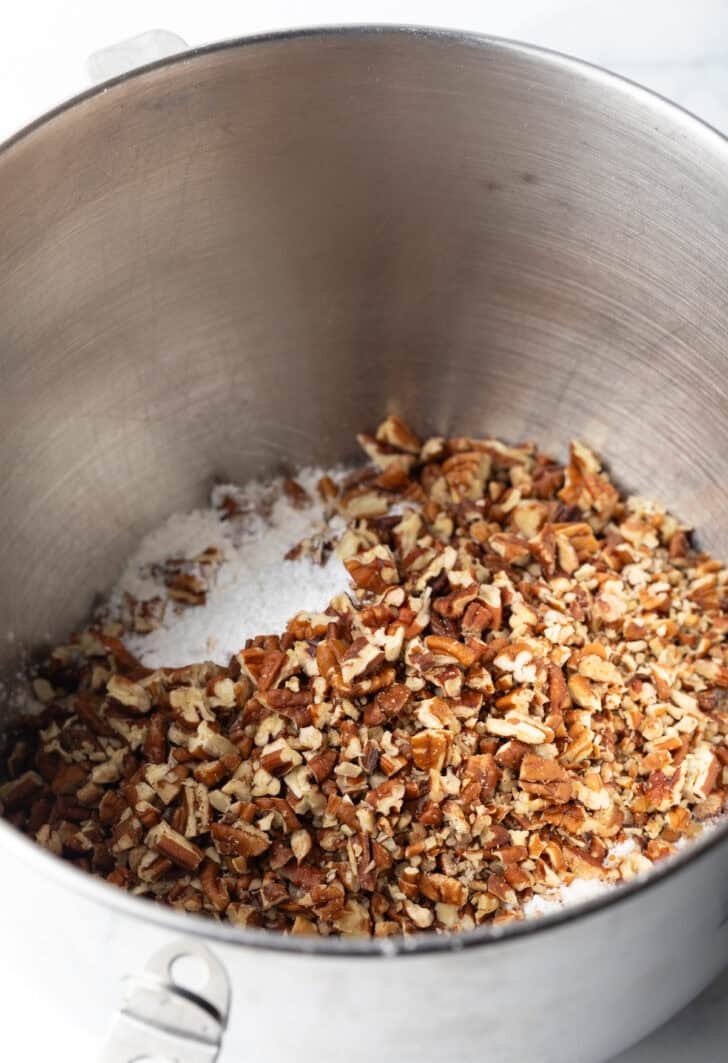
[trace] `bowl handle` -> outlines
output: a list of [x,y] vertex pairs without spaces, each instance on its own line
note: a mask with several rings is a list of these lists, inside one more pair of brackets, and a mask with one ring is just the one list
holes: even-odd
[[94,52],[87,58],[87,70],[91,81],[95,84],[124,75],[134,69],[190,49],[188,43],[176,33],[162,29],[152,29],[101,49]]
[[[97,1063],[134,1063],[149,1059],[174,1061],[178,1063],[216,1063],[230,1011],[231,990],[228,975],[220,960],[205,946],[194,939],[181,939],[155,953],[141,973],[124,979],[124,1001],[113,1019],[110,1033]],[[191,963],[201,977],[185,985],[183,964]]]

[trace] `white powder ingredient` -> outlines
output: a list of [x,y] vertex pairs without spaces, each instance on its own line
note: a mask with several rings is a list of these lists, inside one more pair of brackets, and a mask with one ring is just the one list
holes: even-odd
[[[266,484],[252,483],[243,490],[223,484],[213,489],[212,507],[170,517],[162,526],[145,537],[130,560],[111,598],[111,613],[118,609],[124,591],[141,600],[166,595],[162,576],[149,568],[174,557],[193,558],[212,545],[220,549],[224,559],[211,578],[205,605],[177,608],[169,601],[162,626],[148,634],[130,634],[124,644],[148,667],[177,667],[208,658],[224,666],[243,646],[246,639],[260,634],[281,634],[290,618],[300,611],[323,611],[331,599],[351,586],[347,571],[334,553],[322,566],[308,557],[285,561],[285,554],[298,542],[326,530],[325,509],[315,486],[324,472],[307,468],[296,475],[297,482],[310,494],[311,505],[297,509],[283,491],[283,479]],[[214,507],[228,494],[243,506],[244,513],[231,520],[222,520],[220,510]],[[329,520],[328,531],[341,532],[345,526],[340,517]]]

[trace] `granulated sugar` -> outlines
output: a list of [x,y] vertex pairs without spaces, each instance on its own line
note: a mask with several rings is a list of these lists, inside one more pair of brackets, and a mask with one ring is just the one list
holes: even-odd
[[[211,547],[217,547],[223,557],[211,575],[205,605],[193,606],[167,602],[162,625],[148,634],[130,634],[124,638],[128,649],[150,667],[177,667],[208,658],[224,666],[243,646],[247,638],[262,634],[283,632],[288,620],[301,610],[322,611],[332,598],[349,587],[348,574],[333,552],[320,564],[308,555],[286,561],[285,554],[304,538],[323,544],[345,527],[341,518],[329,516],[316,488],[323,471],[308,468],[297,475],[297,482],[309,495],[309,503],[300,507],[285,492],[282,478],[267,484],[253,483],[243,489],[224,484],[213,489],[210,508],[170,517],[163,526],[146,536],[129,562],[111,598],[111,614],[121,609],[124,592],[141,601],[167,595],[161,566],[171,558],[193,559]],[[234,504],[234,515],[224,509]]]

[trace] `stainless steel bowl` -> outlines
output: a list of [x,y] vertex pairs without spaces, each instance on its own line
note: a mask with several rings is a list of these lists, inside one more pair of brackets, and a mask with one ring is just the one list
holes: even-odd
[[[663,499],[717,554],[728,555],[728,297],[728,147],[719,135],[664,101],[597,69],[522,45],[476,37],[397,29],[354,29],[293,34],[224,44],[164,62],[87,94],[25,130],[0,151],[0,621],[2,666],[11,680],[24,650],[66,633],[112,581],[139,537],[170,513],[200,503],[214,474],[241,481],[293,462],[329,463],[351,457],[352,429],[397,409],[424,431],[490,432],[513,439],[531,437],[558,451],[576,434],[600,449],[620,483]],[[233,1005],[223,1058],[384,1060],[489,1059],[495,1063],[597,1063],[648,1031],[701,989],[722,968],[728,947],[728,838],[724,829],[668,869],[597,904],[531,925],[397,945],[285,940],[184,917],[114,891],[53,860],[1,824],[5,903],[34,946],[16,960],[19,977],[102,1035],[118,1002],[119,979],[176,937],[208,941],[232,980]]]

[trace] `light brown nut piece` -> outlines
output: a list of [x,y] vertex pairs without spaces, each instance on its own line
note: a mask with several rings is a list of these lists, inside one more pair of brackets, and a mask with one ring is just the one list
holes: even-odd
[[228,756],[238,755],[239,751],[231,741],[212,727],[208,722],[203,720],[198,726],[195,734],[190,741],[189,747],[192,754],[201,758],[209,758],[216,759]]
[[183,805],[185,816],[183,832],[187,838],[193,838],[207,833],[210,829],[211,815],[208,788],[201,783],[189,779],[184,782],[183,795]]
[[571,697],[576,704],[592,712],[597,712],[601,711],[602,703],[598,692],[592,685],[589,680],[580,674],[575,674],[570,677],[568,681],[568,691]]
[[528,542],[520,536],[508,533],[498,533],[490,536],[489,543],[490,548],[503,559],[506,564],[510,565],[523,566],[528,564],[531,557],[531,553]]
[[568,802],[572,795],[572,784],[568,772],[554,759],[547,759],[529,751],[524,757],[521,763],[519,774],[519,780],[522,787],[525,791],[534,795],[544,797],[553,802],[560,804]]
[[660,771],[654,771],[650,773],[645,788],[645,796],[647,800],[647,808],[660,812],[666,811],[679,803],[685,783],[685,768],[679,764],[670,774]]
[[468,499],[476,501],[483,496],[485,483],[489,474],[491,464],[489,456],[481,451],[474,450],[459,452],[446,459],[443,463],[442,470],[453,500],[458,501]]
[[422,447],[421,441],[408,425],[396,415],[389,415],[378,427],[376,433],[377,441],[418,456]]
[[469,668],[477,658],[477,654],[475,650],[454,638],[447,636],[431,635],[426,637],[425,642],[427,647],[435,656],[435,662],[439,664],[455,663],[464,668]]
[[149,692],[143,686],[119,674],[113,674],[107,682],[107,694],[124,707],[135,713],[144,714],[150,711],[152,704]]
[[467,902],[468,894],[466,886],[455,878],[438,873],[421,874],[419,881],[419,887],[422,894],[432,901],[444,903],[460,908]]
[[405,793],[404,783],[397,780],[387,780],[366,794],[365,800],[380,814],[386,817],[393,811],[398,812],[401,808]]
[[446,764],[451,735],[448,731],[440,729],[427,729],[412,736],[411,741],[412,755],[415,766],[421,770],[429,771],[430,769],[441,772]]
[[486,722],[486,728],[488,733],[508,738],[513,738],[520,742],[528,744],[542,744],[551,742],[554,737],[553,731],[542,721],[523,712],[515,711],[509,711],[504,718],[489,716]]

